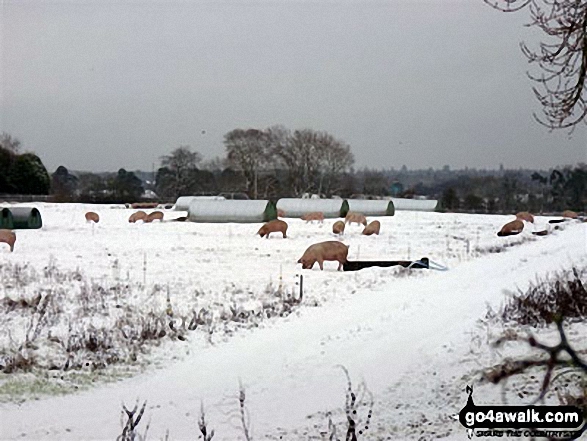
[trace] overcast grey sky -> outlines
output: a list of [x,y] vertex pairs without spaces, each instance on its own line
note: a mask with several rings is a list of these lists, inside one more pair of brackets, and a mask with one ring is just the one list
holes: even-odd
[[190,144],[208,159],[224,153],[223,134],[235,128],[264,128],[278,123],[292,129],[310,128],[327,131],[351,145],[358,166],[427,168],[448,165],[452,167],[545,167],[587,161],[587,130],[580,126],[570,138],[567,131],[550,132],[532,120],[532,111],[540,111],[525,74],[529,64],[519,49],[519,41],[536,42],[539,35],[522,25],[528,21],[527,13],[507,14],[495,11],[479,0],[300,1],[46,1],[0,0],[1,65],[0,72],[0,129],[20,138],[25,148],[36,152],[51,172],[59,165],[78,170],[106,171],[121,168],[150,170],[160,157],[180,145]]

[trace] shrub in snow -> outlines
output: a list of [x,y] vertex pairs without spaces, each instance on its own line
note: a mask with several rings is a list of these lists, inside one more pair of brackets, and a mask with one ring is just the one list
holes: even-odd
[[570,271],[557,272],[552,278],[539,279],[535,282],[524,292],[520,291],[506,302],[500,313],[489,312],[487,317],[496,316],[507,322],[516,322],[522,325],[541,326],[553,323],[557,317],[563,317],[568,321],[587,319],[587,291],[584,286],[587,279],[587,268],[574,268]]

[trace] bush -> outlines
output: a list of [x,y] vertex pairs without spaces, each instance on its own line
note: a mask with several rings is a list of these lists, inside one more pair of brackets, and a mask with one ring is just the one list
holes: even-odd
[[520,291],[505,304],[500,313],[489,312],[487,317],[498,316],[505,322],[516,322],[522,325],[541,326],[552,324],[559,317],[563,317],[568,321],[587,319],[587,292],[584,285],[587,274],[587,268],[578,269],[574,267],[571,271],[558,272],[553,278],[538,279],[524,292]]

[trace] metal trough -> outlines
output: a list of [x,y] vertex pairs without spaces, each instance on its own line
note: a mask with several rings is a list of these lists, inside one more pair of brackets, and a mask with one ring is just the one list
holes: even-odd
[[416,261],[403,260],[393,261],[348,261],[343,264],[343,271],[357,271],[365,268],[374,267],[384,267],[401,266],[405,268],[424,269],[430,269],[429,259],[425,257],[421,259]]

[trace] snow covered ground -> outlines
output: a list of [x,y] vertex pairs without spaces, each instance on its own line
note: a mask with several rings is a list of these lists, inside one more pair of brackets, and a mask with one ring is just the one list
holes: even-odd
[[[542,238],[530,233],[548,227],[547,218],[539,218],[519,236],[499,238],[494,233],[513,216],[449,214],[398,211],[394,217],[381,218],[381,236],[361,237],[362,227],[350,226],[340,240],[350,245],[349,260],[429,258],[451,268],[446,272],[412,270],[410,275],[390,269],[373,268],[355,272],[336,272],[336,262],[326,262],[324,271],[304,271],[295,263],[309,245],[326,240],[338,240],[331,232],[332,220],[320,225],[289,218],[288,239],[276,236],[266,240],[254,235],[261,224],[202,224],[175,222],[128,224],[129,210],[105,206],[38,204],[44,219],[43,230],[19,230],[14,254],[0,247],[0,264],[26,262],[40,272],[50,263],[62,270],[78,271],[88,279],[118,281],[139,286],[125,301],[138,308],[165,304],[166,288],[177,311],[200,305],[221,314],[224,307],[235,304],[258,309],[268,285],[283,284],[286,290],[296,290],[296,275],[304,274],[304,299],[301,308],[287,317],[263,321],[259,327],[239,330],[230,338],[210,340],[196,330],[184,342],[174,341],[152,355],[162,368],[72,395],[24,402],[0,404],[0,439],[115,439],[120,432],[120,403],[134,404],[137,398],[148,401],[146,417],[150,419],[149,439],[162,439],[168,429],[170,439],[198,439],[197,423],[201,402],[206,406],[207,419],[216,432],[215,440],[243,440],[238,414],[239,380],[245,388],[247,406],[255,439],[320,439],[329,421],[325,414],[344,406],[346,379],[339,365],[345,365],[355,385],[363,381],[374,396],[373,416],[365,439],[467,439],[463,428],[449,417],[465,406],[464,388],[474,372],[495,357],[478,337],[487,331],[479,328],[478,320],[484,316],[488,305],[500,306],[508,292],[527,286],[537,276],[586,262],[587,224],[570,223]],[[94,226],[85,223],[84,214],[88,209],[100,213],[101,222]],[[505,244],[515,245],[500,253],[486,253]],[[489,398],[499,399],[499,390],[486,389]],[[164,287],[153,299],[153,285]],[[178,217],[183,213],[166,212],[166,218]],[[576,339],[583,328],[578,327],[570,335]]]

